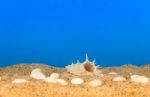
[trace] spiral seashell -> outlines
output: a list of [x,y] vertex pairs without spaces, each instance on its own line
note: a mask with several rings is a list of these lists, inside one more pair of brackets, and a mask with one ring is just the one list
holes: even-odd
[[99,73],[101,72],[97,71],[97,67],[99,67],[95,65],[95,61],[92,62],[88,60],[88,57],[86,53],[86,60],[82,63],[81,64],[78,60],[76,64],[72,63],[71,65],[66,66],[67,71],[72,74],[77,75],[79,75],[83,73],[87,72],[98,75],[98,73]]

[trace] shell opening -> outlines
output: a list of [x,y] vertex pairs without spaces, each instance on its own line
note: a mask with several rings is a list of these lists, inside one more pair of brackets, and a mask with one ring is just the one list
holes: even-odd
[[85,64],[84,62],[84,67],[86,71],[90,72],[94,72],[94,67],[90,62],[86,62]]

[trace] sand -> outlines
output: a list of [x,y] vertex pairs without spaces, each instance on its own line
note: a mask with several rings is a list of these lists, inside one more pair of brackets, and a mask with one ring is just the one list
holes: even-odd
[[[145,65],[141,67],[137,67],[132,65],[125,65],[121,67],[114,67],[100,68],[98,69],[102,71],[103,75],[98,76],[90,75],[73,75],[67,72],[65,68],[59,68],[50,66],[43,64],[18,64],[8,67],[0,68],[0,77],[2,78],[0,81],[0,97],[150,97],[150,83],[144,84],[137,83],[131,82],[130,78],[130,74],[135,74],[144,75],[150,78],[150,65]],[[60,78],[62,78],[69,82],[72,78],[77,77],[83,78],[86,82],[84,84],[75,86],[70,83],[68,85],[64,86],[57,84],[48,83],[41,80],[37,80],[30,78],[30,72],[36,68],[40,68],[45,75],[48,76],[53,72],[58,73],[60,73]],[[113,82],[112,79],[117,75],[111,75],[107,74],[110,72],[117,72],[119,76],[124,76],[127,80],[123,82]],[[103,81],[102,85],[95,88],[91,87],[87,84],[90,81],[95,79],[99,79]],[[30,82],[23,84],[12,84],[12,80],[16,79],[17,78],[22,78],[27,80]]]

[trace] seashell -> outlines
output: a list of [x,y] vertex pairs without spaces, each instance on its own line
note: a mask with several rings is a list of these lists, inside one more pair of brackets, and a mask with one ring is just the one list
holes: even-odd
[[144,84],[149,82],[149,78],[148,78],[145,76],[133,75],[130,76],[132,82],[141,83],[143,83]]
[[49,77],[48,77],[44,79],[45,82],[52,83],[57,83],[56,80],[56,79]]
[[48,77],[43,80],[46,82],[51,83],[55,83],[56,84],[57,83],[63,85],[67,85],[68,84],[67,81],[66,81],[63,79],[56,79],[49,77]]
[[94,72],[94,67],[90,62],[86,62],[83,64],[86,71],[90,72]]
[[81,64],[78,60],[76,64],[72,63],[71,65],[66,66],[67,71],[72,74],[77,75],[79,75],[85,72],[90,72],[88,73],[96,74],[96,75],[100,73],[101,72],[97,71],[97,67],[99,67],[95,65],[95,61],[92,62],[88,60],[88,57],[86,53],[86,60],[82,63]]
[[85,82],[84,81],[84,80],[80,78],[73,78],[71,81],[72,84],[75,85],[79,85]]
[[121,76],[116,76],[118,77],[113,78],[113,81],[126,81],[126,78],[125,78]]
[[60,74],[58,73],[52,73],[50,76],[50,78],[55,78],[53,79],[59,78]]
[[93,87],[97,87],[101,85],[102,85],[102,81],[97,79],[91,81],[90,80],[89,85]]
[[67,71],[72,74],[78,75],[84,72],[85,72],[84,66],[80,63],[73,64],[73,63],[70,65],[66,66]]
[[32,73],[37,72],[41,72],[41,69],[37,68],[35,69],[34,70],[33,68]]
[[41,71],[41,69],[36,69],[32,70],[32,71],[30,75],[30,77],[36,79],[40,80],[41,79],[45,79],[46,77]]
[[117,73],[115,72],[110,72],[107,74],[112,75],[117,75]]
[[12,84],[23,84],[29,82],[27,80],[23,79],[16,79],[12,81]]
[[63,79],[55,79],[57,83],[61,84],[62,85],[67,85],[68,84],[67,81],[66,81]]

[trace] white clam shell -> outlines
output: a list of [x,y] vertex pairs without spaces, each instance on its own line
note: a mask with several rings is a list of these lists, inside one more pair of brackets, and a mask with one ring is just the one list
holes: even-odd
[[49,77],[48,77],[44,79],[45,82],[52,83],[56,83],[56,79]]
[[90,80],[89,85],[93,87],[97,87],[101,85],[102,85],[102,81],[97,79],[91,81]]
[[45,79],[46,77],[41,71],[40,69],[36,69],[32,70],[32,71],[30,75],[30,77],[36,79],[40,80],[41,79]]
[[27,80],[23,79],[14,79],[12,82],[12,84],[23,84],[29,82]]
[[50,78],[55,78],[53,79],[59,78],[60,74],[58,73],[52,73],[50,76]]
[[79,85],[85,82],[84,81],[84,80],[80,78],[73,78],[71,81],[72,84],[75,85]]
[[117,75],[117,73],[115,72],[110,72],[107,74],[112,75]]
[[130,76],[132,82],[141,83],[143,83],[144,84],[149,82],[149,78],[148,78],[145,76],[133,75]]
[[63,79],[56,79],[49,77],[48,77],[43,80],[46,82],[51,83],[55,83],[56,84],[57,83],[63,85],[67,85],[68,84],[67,81],[66,81]]
[[118,77],[113,78],[113,81],[126,81],[126,78],[125,78],[121,76],[116,76]]
[[56,82],[62,85],[67,85],[68,84],[66,80],[62,79],[56,79]]

